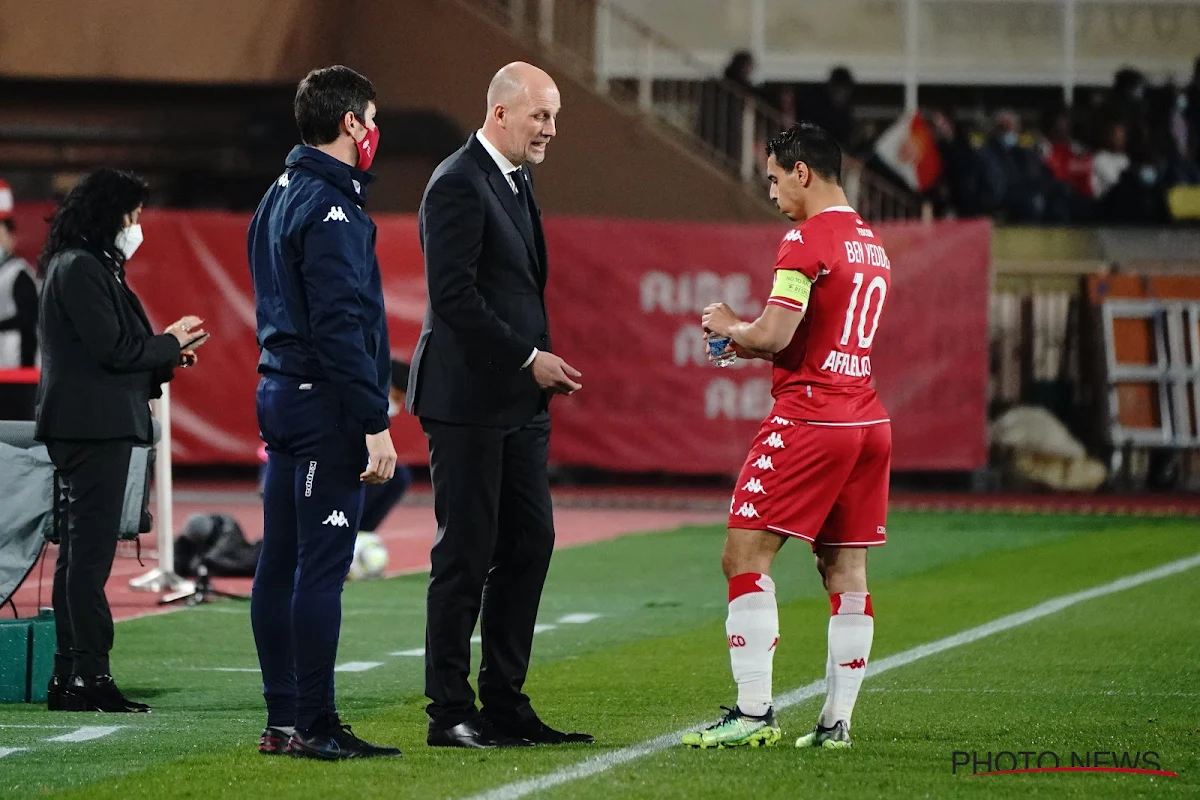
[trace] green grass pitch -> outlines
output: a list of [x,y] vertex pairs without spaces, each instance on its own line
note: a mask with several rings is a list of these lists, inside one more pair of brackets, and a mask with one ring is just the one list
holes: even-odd
[[[482,752],[426,748],[421,657],[399,654],[423,646],[424,575],[348,585],[339,662],[362,670],[337,673],[340,712],[360,736],[403,748],[402,760],[325,764],[259,756],[255,750],[264,715],[246,604],[227,602],[118,624],[114,673],[131,696],[153,703],[152,715],[51,714],[38,707],[0,706],[0,797],[158,798],[279,797],[360,798],[520,796],[512,787],[604,757],[593,775],[572,774],[532,796],[584,798],[691,798],[721,793],[758,797],[1200,797],[1200,566],[1079,603],[867,678],[855,712],[852,751],[798,751],[790,745],[815,719],[822,697],[810,698],[779,712],[785,740],[774,749],[695,751],[673,746],[643,754],[639,747],[659,736],[713,721],[736,697],[724,641],[725,584],[719,568],[723,529],[685,528],[557,552],[544,596],[536,645],[527,689],[542,717],[552,726],[593,732],[597,745]],[[871,587],[876,617],[873,663],[1013,613],[1200,553],[1200,525],[1190,520],[1005,515],[894,513],[889,520],[890,545],[871,553]],[[793,541],[782,551],[774,574],[780,603],[781,639],[774,665],[776,697],[823,677],[828,606],[806,545]],[[1110,773],[967,775],[972,767],[954,769],[955,752],[985,756],[1001,752],[1114,753],[1114,763],[1151,751],[1159,768],[1179,776]]]

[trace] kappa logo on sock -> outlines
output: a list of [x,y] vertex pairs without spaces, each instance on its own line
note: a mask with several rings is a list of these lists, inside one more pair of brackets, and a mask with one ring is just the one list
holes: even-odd
[[866,661],[860,657],[849,662],[841,663],[838,665],[842,667],[847,667],[851,669],[863,669],[866,665]]
[[350,527],[348,520],[344,512],[335,510],[326,518],[322,524],[327,525],[331,525],[337,527]]

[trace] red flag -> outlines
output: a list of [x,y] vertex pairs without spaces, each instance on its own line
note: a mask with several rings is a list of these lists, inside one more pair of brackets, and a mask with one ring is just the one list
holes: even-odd
[[941,175],[942,163],[931,129],[922,116],[916,112],[909,112],[902,115],[877,141],[875,147],[875,154],[915,190],[924,191],[931,187]]

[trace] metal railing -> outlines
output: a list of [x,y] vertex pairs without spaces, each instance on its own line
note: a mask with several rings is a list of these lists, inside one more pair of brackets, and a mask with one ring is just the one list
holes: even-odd
[[[708,74],[711,70],[679,45],[607,0],[454,0],[479,11],[517,36],[534,38],[559,65],[624,108],[640,112],[644,118],[689,138],[687,142],[721,169],[737,177],[752,191],[764,197],[765,145],[770,137],[792,125],[795,119],[779,111],[747,88],[717,77],[706,80],[658,77],[683,65],[695,74]],[[920,203],[912,194],[896,188],[856,163],[848,162],[842,176],[852,203],[865,218],[876,220],[917,218],[921,215]],[[604,62],[607,54],[618,48],[637,52],[636,78],[612,78]]]

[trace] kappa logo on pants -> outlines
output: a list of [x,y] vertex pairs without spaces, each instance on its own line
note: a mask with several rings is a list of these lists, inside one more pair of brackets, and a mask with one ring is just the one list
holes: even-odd
[[335,510],[326,518],[322,524],[327,525],[331,525],[337,527],[350,527],[348,520],[344,512]]

